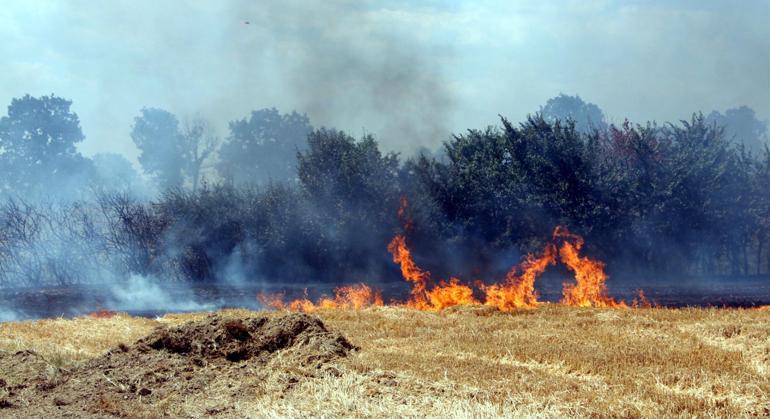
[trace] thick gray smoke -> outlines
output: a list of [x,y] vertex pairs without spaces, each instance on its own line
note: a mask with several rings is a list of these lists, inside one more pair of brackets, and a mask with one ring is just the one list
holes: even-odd
[[448,118],[453,102],[443,71],[451,57],[451,50],[429,45],[397,25],[389,10],[370,1],[309,1],[293,0],[285,2],[271,2],[233,9],[236,15],[255,28],[267,49],[281,65],[281,75],[298,109],[307,112],[314,122],[324,125],[333,125],[350,129],[364,128],[376,134],[387,148],[414,151],[420,146],[436,146],[449,135]]

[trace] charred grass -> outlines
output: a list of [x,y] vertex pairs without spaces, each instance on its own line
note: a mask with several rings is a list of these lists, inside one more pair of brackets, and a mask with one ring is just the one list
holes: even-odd
[[[321,310],[316,313],[330,331],[341,334],[360,349],[325,363],[323,368],[297,363],[290,350],[280,351],[260,364],[244,360],[236,373],[213,373],[190,391],[182,381],[195,381],[195,369],[185,376],[169,377],[169,384],[149,396],[122,398],[124,393],[104,391],[84,407],[86,414],[97,416],[153,417],[218,415],[227,417],[374,416],[404,417],[589,416],[665,417],[676,416],[770,416],[770,311],[715,309],[581,309],[547,305],[538,309],[503,313],[483,307],[461,307],[433,313],[390,307],[355,310]],[[36,400],[17,387],[35,378],[37,385],[50,381],[51,391],[73,385],[60,383],[71,369],[87,364],[120,346],[129,347],[161,325],[172,326],[207,318],[208,314],[170,315],[154,320],[119,315],[105,318],[58,319],[0,324],[0,350],[15,357],[2,364],[0,392],[0,416],[17,415]],[[91,379],[78,378],[86,385],[109,388],[120,385],[95,366]],[[243,310],[222,311],[222,317],[244,319],[256,316],[282,316],[282,312],[255,313]],[[44,402],[59,406],[63,415],[72,401],[49,396]]]

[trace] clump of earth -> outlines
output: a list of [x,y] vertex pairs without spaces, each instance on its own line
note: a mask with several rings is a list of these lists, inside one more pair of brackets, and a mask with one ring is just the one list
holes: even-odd
[[322,371],[336,359],[346,356],[356,348],[345,337],[329,331],[318,317],[296,313],[277,317],[231,318],[216,315],[174,327],[162,327],[131,345],[120,345],[103,355],[68,370],[52,366],[50,361],[30,351],[0,354],[0,416],[48,417],[69,415],[102,417],[107,416],[154,416],[159,413],[158,404],[169,399],[196,399],[221,400],[219,406],[200,413],[206,415],[222,413],[231,401],[244,397],[257,396],[260,392],[271,391],[265,383],[270,382],[277,388],[290,387],[306,376]]

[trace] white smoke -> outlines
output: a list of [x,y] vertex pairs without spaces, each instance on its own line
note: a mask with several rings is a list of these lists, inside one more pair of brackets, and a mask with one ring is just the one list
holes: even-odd
[[0,308],[0,323],[5,322],[15,321],[19,319],[20,316],[16,313],[7,309],[3,308]]
[[161,286],[154,280],[138,275],[132,275],[127,282],[112,287],[110,291],[111,297],[106,304],[110,309],[120,311],[209,311],[218,308],[215,304],[209,302],[205,303],[197,302],[192,292],[186,287],[172,290]]

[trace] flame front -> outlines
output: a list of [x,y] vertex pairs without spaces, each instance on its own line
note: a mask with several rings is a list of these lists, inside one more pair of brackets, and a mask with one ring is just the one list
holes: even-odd
[[307,290],[305,290],[305,297],[300,299],[296,299],[289,302],[285,302],[282,294],[267,294],[261,293],[257,295],[257,299],[265,306],[275,309],[287,309],[292,311],[311,312],[320,309],[362,309],[367,307],[384,305],[382,297],[380,292],[373,290],[368,286],[364,284],[356,284],[349,286],[345,286],[339,287],[334,290],[335,298],[326,297],[322,297],[315,303],[307,297]]
[[522,275],[517,275],[517,267],[512,268],[507,274],[504,283],[500,284],[496,284],[482,287],[486,295],[486,304],[496,307],[502,311],[509,311],[519,308],[535,308],[539,304],[534,286],[536,278],[544,272],[548,266],[556,264],[555,250],[552,245],[548,245],[543,253],[539,258],[529,254],[522,264]]
[[388,246],[388,251],[392,254],[394,263],[399,264],[403,278],[413,284],[410,299],[404,304],[408,307],[420,310],[428,310],[435,311],[456,305],[480,304],[473,296],[473,289],[463,284],[457,278],[451,278],[449,282],[441,281],[435,286],[428,290],[428,283],[430,279],[430,272],[424,271],[417,266],[406,243],[405,235],[397,234]]
[[609,296],[605,283],[607,279],[603,263],[589,258],[580,256],[580,251],[584,243],[583,238],[558,226],[553,233],[554,239],[560,239],[564,240],[559,252],[562,261],[575,275],[575,284],[564,283],[562,304],[570,306],[589,307],[628,307],[624,302],[618,302]]
[[[539,256],[528,254],[519,267],[514,266],[507,274],[503,282],[489,285],[479,285],[480,291],[484,296],[484,304],[495,307],[502,311],[537,308],[539,303],[534,281],[549,267],[559,261],[575,274],[575,282],[563,284],[563,296],[560,303],[568,306],[614,308],[628,308],[627,303],[610,298],[606,285],[607,276],[603,263],[580,254],[584,244],[583,238],[558,225],[553,232],[553,242],[547,245]],[[407,244],[406,234],[412,230],[413,224],[407,213],[408,201],[403,197],[397,214],[403,225],[403,232],[396,234],[387,246],[394,262],[399,265],[402,277],[412,285],[409,298],[403,305],[417,310],[434,311],[457,305],[474,305],[482,303],[474,295],[474,289],[453,277],[448,281],[432,281],[430,272],[422,269],[417,265]],[[383,305],[382,296],[364,284],[335,288],[335,298],[323,297],[316,302],[311,301],[307,296],[285,303],[282,295],[258,295],[258,299],[267,307],[297,311],[310,312],[319,309],[349,308],[354,309]],[[654,307],[640,289],[637,296],[632,303],[632,307]]]
[[394,263],[399,264],[403,278],[413,284],[411,292],[411,296],[406,305],[415,309],[425,310],[431,307],[427,291],[427,282],[430,276],[429,272],[422,271],[416,264],[406,243],[405,235],[397,234],[389,244],[387,249],[392,255]]

